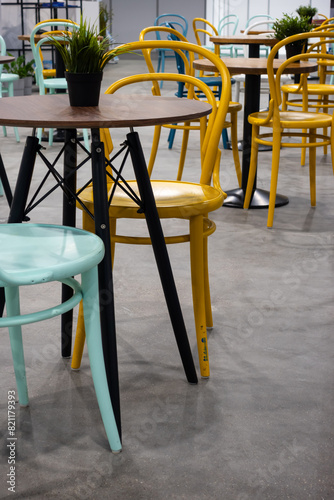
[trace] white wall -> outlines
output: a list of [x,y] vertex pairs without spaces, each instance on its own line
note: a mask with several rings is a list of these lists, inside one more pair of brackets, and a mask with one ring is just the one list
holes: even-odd
[[154,22],[157,16],[166,13],[174,13],[179,14],[185,17],[189,23],[188,36],[189,41],[195,42],[195,39],[192,28],[192,19],[196,17],[205,17],[206,11],[206,0],[142,0],[138,1],[134,0],[111,0],[111,5],[113,17],[112,20],[112,35],[118,44],[138,40],[140,32],[143,28],[154,25]]
[[[247,19],[255,15],[264,14],[268,14],[275,18],[281,18],[283,13],[293,14],[297,15],[295,11],[301,5],[307,5],[310,1],[294,0],[215,0],[207,0],[207,19],[217,26],[221,18],[228,14],[236,14],[239,18],[239,23],[238,30],[244,29]],[[311,5],[316,7],[320,13],[330,17],[330,0],[316,0],[316,2],[311,0]]]

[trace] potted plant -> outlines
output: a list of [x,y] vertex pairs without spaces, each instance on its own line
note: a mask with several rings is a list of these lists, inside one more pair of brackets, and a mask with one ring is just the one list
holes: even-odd
[[[12,74],[16,74],[19,76],[19,80],[14,81],[14,95],[30,95],[32,91],[32,84],[34,76],[34,65],[35,61],[33,60],[26,62],[25,55],[19,55],[15,60],[8,64],[8,63],[3,65],[6,72]],[[12,55],[9,52],[8,55]]]
[[300,5],[296,10],[300,17],[305,17],[309,19],[309,23],[312,24],[313,15],[314,16],[317,14],[318,10],[318,9],[314,7],[311,7],[311,5],[304,6]]
[[96,106],[98,105],[104,66],[113,58],[119,54],[129,51],[126,48],[109,50],[109,40],[102,37],[94,25],[91,25],[81,18],[78,28],[73,30],[62,33],[59,37],[50,37],[53,43],[61,54],[66,69],[65,74],[68,86],[69,97],[71,106]]
[[[305,17],[297,16],[290,15],[286,13],[283,13],[283,17],[280,19],[276,19],[272,27],[274,34],[273,36],[279,41],[284,39],[290,36],[311,31],[312,27],[309,22],[309,19]],[[302,52],[306,41],[302,41],[291,44],[286,45],[287,58]]]

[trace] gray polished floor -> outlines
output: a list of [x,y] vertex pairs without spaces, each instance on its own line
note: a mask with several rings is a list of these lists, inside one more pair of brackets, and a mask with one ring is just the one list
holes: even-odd
[[[330,155],[317,154],[317,208],[310,208],[308,168],[300,166],[300,150],[282,149],[278,191],[288,196],[291,203],[276,210],[273,230],[266,227],[267,211],[222,208],[211,215],[218,227],[209,244],[214,327],[209,333],[211,377],[193,386],[186,382],[172,332],[151,247],[117,246],[114,276],[124,450],[118,456],[110,453],[97,406],[86,351],[80,372],[71,372],[69,359],[62,359],[60,353],[59,318],[24,328],[26,362],[30,404],[29,408],[16,408],[15,493],[8,491],[9,457],[7,421],[8,391],[16,390],[7,332],[2,330],[0,360],[0,416],[1,454],[0,498],[45,499],[88,499],[163,500],[167,499],[214,500],[334,500],[334,355],[333,308],[334,202],[334,181]],[[169,251],[196,366],[197,358],[192,308],[188,245],[170,246]],[[10,127],[6,138],[1,134],[1,152],[12,186],[15,181],[25,136],[30,130],[20,130],[21,142],[17,144]],[[49,285],[23,290],[22,309],[30,310],[59,299],[59,286]],[[163,177],[176,171],[181,141],[178,133],[172,150],[168,150],[165,130],[154,175]],[[56,194],[30,215],[33,221],[61,223],[60,194]],[[103,86],[144,66],[140,57],[107,66]],[[185,171],[185,179],[197,180],[199,172],[197,132],[191,135]],[[224,150],[221,165],[222,186],[226,190],[236,187],[236,179],[230,150]],[[271,152],[262,152],[260,157],[258,187],[269,189]],[[146,152],[151,138],[151,129],[142,129],[141,136]],[[4,198],[0,200],[1,220],[5,221],[8,210]],[[124,131],[115,131],[113,135],[115,147],[122,142]],[[60,144],[49,147],[45,142],[46,154],[55,157]],[[41,179],[43,168],[38,162],[35,176]],[[269,97],[263,94],[263,106]]]

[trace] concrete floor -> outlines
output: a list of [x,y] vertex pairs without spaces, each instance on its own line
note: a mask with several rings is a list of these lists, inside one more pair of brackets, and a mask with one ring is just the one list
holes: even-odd
[[[168,499],[213,500],[334,500],[334,337],[333,330],[334,180],[330,157],[318,151],[317,208],[310,208],[308,168],[300,166],[300,150],[284,149],[281,156],[278,191],[288,196],[291,203],[276,210],[273,230],[266,227],[267,210],[241,210],[224,207],[211,215],[218,227],[209,244],[214,328],[209,333],[211,377],[192,386],[186,382],[167,313],[151,248],[124,246],[117,249],[114,275],[124,450],[119,456],[110,453],[97,406],[86,351],[80,372],[70,371],[70,360],[60,357],[59,319],[25,327],[25,348],[30,407],[16,409],[16,481],[15,496],[8,489],[7,392],[16,390],[7,333],[3,330],[0,358],[0,405],[1,463],[0,498],[45,499],[90,499],[163,500]],[[188,245],[168,247],[195,361],[198,367],[192,308]],[[9,128],[7,138],[1,137],[1,153],[13,186],[27,130],[21,130],[21,143],[16,144],[13,130]],[[23,291],[22,308],[27,311],[59,299],[59,287],[49,284]],[[181,134],[177,134],[173,149],[168,151],[165,130],[154,175],[170,175],[178,160]],[[61,223],[60,195],[56,194],[32,213],[32,221]],[[114,80],[143,66],[143,60],[139,58],[108,66],[104,76],[104,88]],[[192,133],[184,178],[194,180],[198,178],[198,135]],[[223,189],[237,187],[231,151],[224,151],[221,166]],[[261,153],[257,187],[269,188],[271,152]],[[149,145],[152,130],[142,129],[141,134],[144,147]],[[0,199],[1,220],[6,221],[7,209],[5,199]],[[121,142],[125,131],[114,131],[115,146]],[[46,145],[46,154],[54,156],[60,147]],[[36,177],[41,177],[44,168],[37,164]]]

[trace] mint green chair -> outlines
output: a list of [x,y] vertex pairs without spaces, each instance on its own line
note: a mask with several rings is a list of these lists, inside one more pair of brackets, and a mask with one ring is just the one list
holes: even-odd
[[[2,73],[3,68],[3,64],[0,64],[0,98],[3,98],[2,94],[4,91],[7,92],[10,97],[14,96],[14,81],[19,80],[19,75],[11,73]],[[0,34],[0,55],[3,56],[7,55],[6,42]],[[20,142],[19,132],[17,127],[14,127],[14,131],[17,142]],[[3,126],[3,131],[5,138],[7,135],[7,131],[5,126]],[[5,91],[2,86],[3,84],[7,87]]]
[[[97,266],[104,256],[104,246],[102,240],[94,234],[76,228],[41,224],[17,224],[0,224],[0,286],[5,289],[6,308],[7,316],[0,318],[0,327],[8,327],[19,402],[23,407],[29,404],[26,376],[21,325],[32,323],[55,317],[70,310],[83,300],[84,314],[88,351],[95,390],[102,418],[112,452],[121,452],[121,444],[110,399],[103,356],[100,324],[98,278]],[[53,281],[64,283],[73,289],[73,296],[65,302],[47,309],[20,315],[19,287],[51,282]],[[72,277],[81,274],[81,284]]]
[[[50,48],[50,40],[48,36],[46,36],[35,43],[35,36],[41,29],[45,31],[44,35],[49,35],[56,39],[60,40],[64,40],[64,35],[61,34],[62,31],[75,31],[78,27],[77,23],[69,20],[61,19],[53,19],[36,24],[31,33],[30,38],[30,43],[33,56],[35,63],[35,79],[38,86],[40,95],[44,95],[46,93],[54,94],[58,91],[62,91],[66,92],[67,88],[67,82],[65,77],[48,78],[45,73],[42,56],[42,49],[45,44]],[[86,149],[89,150],[90,146],[88,136],[88,130],[84,128],[83,135]],[[49,129],[49,145],[53,145],[53,129]],[[37,136],[40,142],[41,141],[42,135],[42,129],[37,129]],[[44,29],[49,28],[47,31]],[[57,28],[55,31],[55,25]]]

